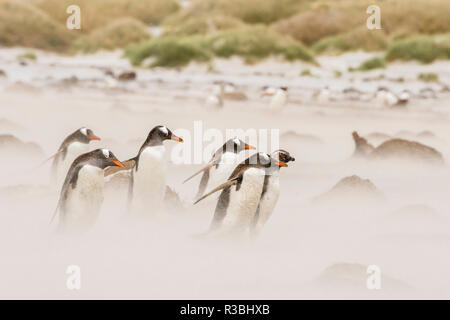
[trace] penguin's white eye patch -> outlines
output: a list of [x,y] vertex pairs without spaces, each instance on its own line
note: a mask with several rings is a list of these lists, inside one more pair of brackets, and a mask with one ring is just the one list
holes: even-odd
[[87,128],[84,127],[80,129],[80,131],[83,135],[87,136]]
[[103,155],[106,157],[104,158],[109,158],[110,154],[109,150],[105,149],[102,149]]
[[168,131],[167,127],[163,126],[161,128],[160,126],[160,131],[164,133],[162,134],[168,135]]
[[233,140],[236,145],[239,146],[240,146],[240,142],[238,138],[236,138]]
[[265,162],[269,161],[269,156],[266,154],[262,154],[262,159],[263,157],[264,161],[267,161]]

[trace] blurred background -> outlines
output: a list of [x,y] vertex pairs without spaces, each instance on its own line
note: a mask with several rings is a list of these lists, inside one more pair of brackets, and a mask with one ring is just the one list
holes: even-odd
[[[354,0],[137,0],[0,0],[0,46],[19,46],[40,49],[66,54],[91,53],[100,50],[124,49],[126,57],[135,65],[141,65],[149,57],[153,58],[149,66],[179,67],[193,61],[207,62],[216,57],[240,56],[250,64],[272,55],[282,56],[286,60],[313,61],[317,55],[328,53],[336,54],[360,49],[366,51],[383,51],[387,54],[377,63],[361,67],[374,68],[394,60],[417,60],[428,64],[438,58],[450,58],[449,21],[450,3],[445,0],[386,0],[378,1]],[[374,3],[381,8],[382,30],[367,30],[366,25],[366,8]],[[73,3],[81,7],[81,30],[72,31],[66,28],[67,13],[66,8]]]
[[[0,249],[3,259],[0,269],[0,297],[113,298],[338,298],[450,297],[450,205],[447,198],[450,187],[450,0],[0,0],[0,166],[4,169],[0,177]],[[207,230],[215,205],[200,207],[192,204],[199,181],[182,182],[202,165],[169,163],[167,182],[176,195],[177,205],[168,216],[170,224],[142,224],[138,230],[123,223],[124,211],[116,194],[107,194],[99,221],[87,237],[73,241],[56,237],[53,225],[48,225],[60,193],[49,182],[49,162],[39,165],[54,153],[67,135],[85,125],[103,140],[91,143],[90,148],[108,147],[121,161],[135,156],[152,126],[165,125],[187,141],[194,133],[194,121],[201,121],[203,129],[278,129],[281,147],[288,150],[297,160],[280,172],[280,197],[272,217],[257,242],[218,250],[216,245],[196,240],[191,236]],[[87,279],[81,292],[68,291],[64,284],[67,264],[80,264]],[[366,290],[367,265],[378,264],[383,272],[383,290]],[[81,30],[70,30],[66,27],[67,7],[75,4],[81,8]],[[368,7],[375,4],[381,8],[381,30],[367,30]],[[258,151],[274,151],[260,143]],[[168,156],[174,145],[167,142]],[[199,138],[207,145],[207,138],[199,134]]]

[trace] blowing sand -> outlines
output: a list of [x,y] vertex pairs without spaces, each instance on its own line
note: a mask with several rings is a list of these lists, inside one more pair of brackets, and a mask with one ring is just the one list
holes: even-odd
[[[340,65],[335,60],[326,61],[318,78],[297,77],[302,66],[294,65],[298,73],[289,72],[284,65],[271,61],[264,65],[243,67],[233,60],[228,65],[228,74],[222,60],[217,62],[218,73],[208,73],[200,66],[191,66],[182,71],[138,70],[138,80],[110,85],[105,82],[104,69],[125,70],[131,67],[116,55],[70,58],[40,54],[37,61],[23,67],[13,60],[16,51],[1,50],[0,68],[6,72],[7,78],[0,78],[0,134],[12,134],[24,143],[1,150],[0,197],[0,298],[56,298],[219,299],[382,298],[450,298],[450,204],[448,194],[450,187],[450,140],[449,95],[430,100],[414,100],[404,109],[379,108],[370,102],[342,101],[319,105],[310,100],[310,91],[326,84],[333,88],[356,86],[369,91],[389,80],[367,82],[362,79],[373,74],[345,75],[342,80],[328,77],[326,72],[353,60],[343,55]],[[121,195],[107,189],[100,218],[94,228],[82,236],[68,237],[57,233],[49,222],[55,208],[59,191],[50,186],[49,163],[36,168],[44,159],[54,153],[66,135],[82,126],[92,128],[103,140],[91,143],[91,148],[108,147],[122,161],[134,156],[151,128],[161,123],[173,130],[182,129],[194,132],[194,121],[201,120],[204,128],[281,129],[280,147],[286,148],[297,160],[281,171],[281,195],[272,217],[257,240],[249,243],[209,240],[195,236],[207,230],[214,208],[214,203],[192,205],[199,179],[182,184],[184,179],[200,168],[200,164],[176,164],[169,160],[168,183],[178,194],[184,203],[175,210],[168,209],[165,218],[154,221],[130,221],[125,214]],[[376,132],[393,136],[402,131],[411,133],[416,140],[434,148],[442,154],[445,162],[441,167],[420,162],[396,161],[377,162],[353,158],[354,144],[351,133],[356,130],[363,136]],[[235,81],[250,98],[244,101],[226,101],[222,111],[206,106],[203,101],[216,79]],[[259,97],[259,86],[290,84],[290,104],[281,114],[274,115],[267,111],[268,101]],[[330,191],[341,179],[354,175],[367,180],[383,195],[381,201],[366,200],[356,184],[318,202],[313,200]],[[381,290],[367,290],[367,265],[379,265],[382,273]],[[81,290],[67,290],[67,265],[78,265],[81,269]],[[392,86],[419,90],[422,84],[409,80]],[[395,65],[385,73],[399,74],[403,67]],[[42,151],[27,153],[27,142]],[[431,65],[422,68],[445,70],[442,66]],[[424,131],[433,133],[420,140],[419,133]],[[404,70],[421,69],[416,65],[409,65]],[[169,154],[175,143],[166,142]],[[448,76],[443,70],[440,78],[446,81]],[[280,75],[271,73],[278,67]]]

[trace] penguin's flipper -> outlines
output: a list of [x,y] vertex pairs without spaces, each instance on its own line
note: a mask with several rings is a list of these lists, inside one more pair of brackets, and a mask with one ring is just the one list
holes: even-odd
[[199,174],[205,171],[210,169],[212,167],[217,164],[217,161],[211,161],[204,167],[183,181],[183,183],[187,182],[188,181]]
[[43,161],[38,165],[32,169],[37,169],[44,165],[46,162],[52,159],[53,159],[61,153],[61,150],[59,150],[59,151],[49,157]]
[[124,167],[115,166],[111,166],[106,169],[104,173],[104,177],[106,177],[114,174],[121,171],[125,171],[130,170],[134,168],[136,164],[136,162],[134,159],[130,159],[122,162],[123,166]]
[[205,198],[216,192],[231,186],[237,184],[238,182],[239,177],[234,177],[236,178],[231,179],[215,188],[195,201],[194,204],[194,205],[196,204]]

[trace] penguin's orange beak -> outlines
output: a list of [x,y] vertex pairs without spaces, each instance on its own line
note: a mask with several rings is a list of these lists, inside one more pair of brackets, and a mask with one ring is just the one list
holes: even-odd
[[288,165],[282,162],[275,161],[277,162],[274,163],[280,167],[288,167]]
[[183,141],[183,139],[174,135],[173,136],[172,134],[171,139],[182,143]]
[[124,167],[124,166],[120,161],[116,160],[112,160],[116,166],[117,165],[119,167]]
[[246,151],[247,150],[255,150],[256,148],[247,144],[245,146]]
[[98,136],[94,135],[93,134],[90,138],[92,139],[90,140],[101,140]]
[[266,97],[269,96],[270,97],[274,95],[275,94],[271,93],[264,92],[262,95],[262,97]]

